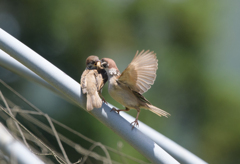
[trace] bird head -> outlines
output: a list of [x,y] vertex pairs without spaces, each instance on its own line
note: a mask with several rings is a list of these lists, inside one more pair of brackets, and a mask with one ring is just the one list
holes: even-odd
[[101,67],[107,71],[108,73],[109,71],[111,75],[112,73],[116,75],[119,75],[120,73],[115,62],[113,62],[115,61],[109,58],[104,58],[102,59],[101,60]]
[[102,59],[101,60],[101,66],[105,69],[112,69],[113,68],[118,70],[118,69],[115,62],[113,62],[115,61],[109,58],[104,58]]
[[96,56],[89,56],[86,60],[86,67],[89,69],[98,69],[96,68],[101,67],[101,64],[99,58]]

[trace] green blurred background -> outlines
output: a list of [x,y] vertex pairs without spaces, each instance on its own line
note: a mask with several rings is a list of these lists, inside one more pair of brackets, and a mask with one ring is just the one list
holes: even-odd
[[[240,12],[240,1],[206,0],[191,1],[185,0],[145,1],[127,0],[104,0],[100,1],[94,0],[83,1],[77,0],[61,1],[0,0],[0,27],[8,32],[48,60],[78,82],[85,67],[85,58],[90,55],[96,55],[101,58],[106,57],[114,59],[121,72],[127,67],[137,50],[148,49],[156,51],[159,62],[159,66],[155,83],[152,87],[144,96],[154,105],[165,110],[171,114],[171,118],[161,118],[151,112],[142,110],[139,119],[145,123],[184,147],[209,163],[240,163],[240,109],[240,77],[239,73],[240,67],[240,22],[239,18]],[[46,89],[0,67],[0,78],[6,82],[44,112],[88,137],[116,149],[119,141],[123,142],[123,152],[137,158],[147,161],[144,157],[132,148],[118,136],[85,111],[65,101]],[[105,99],[112,104],[120,108],[123,107],[113,100],[108,94],[106,85],[103,92]],[[130,110],[129,114],[136,117],[136,110]],[[71,161],[76,161],[78,157],[71,156]]]

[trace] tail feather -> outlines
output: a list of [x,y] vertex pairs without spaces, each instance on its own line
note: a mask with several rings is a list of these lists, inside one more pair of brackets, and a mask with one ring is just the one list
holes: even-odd
[[99,96],[97,92],[95,92],[95,93],[91,95],[89,94],[87,94],[87,103],[86,105],[87,111],[90,111],[94,108],[100,108],[102,105],[102,100]]
[[156,114],[161,117],[161,116],[165,116],[166,117],[170,116],[170,114],[163,110],[156,107],[152,105],[148,105],[149,108],[148,109],[152,112]]

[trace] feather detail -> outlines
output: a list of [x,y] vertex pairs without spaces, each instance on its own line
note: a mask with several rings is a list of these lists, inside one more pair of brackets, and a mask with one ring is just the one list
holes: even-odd
[[137,52],[134,57],[132,61],[128,66],[123,72],[119,78],[119,81],[121,81],[127,84],[131,89],[140,93],[141,94],[145,93],[148,89],[150,89],[156,78],[156,71],[158,68],[158,61],[156,57],[156,54],[152,51],[151,53],[148,49],[147,51],[142,50],[139,54],[137,50]]
[[148,103],[148,109],[152,112],[156,114],[161,117],[161,116],[165,116],[166,117],[170,116],[170,114],[163,110],[152,105],[149,105]]
[[91,111],[94,108],[100,108],[102,105],[102,100],[99,96],[98,92],[101,92],[101,90],[107,80],[108,79],[103,79],[103,77],[106,78],[106,71],[102,72],[97,72],[99,71],[95,69],[91,70],[86,69],[83,73],[81,79],[81,85],[83,93],[83,94],[87,94],[87,98],[86,107],[87,111]]
[[102,105],[102,100],[99,96],[97,91],[93,94],[87,94],[87,103],[86,105],[87,111],[90,111],[94,108],[100,108]]

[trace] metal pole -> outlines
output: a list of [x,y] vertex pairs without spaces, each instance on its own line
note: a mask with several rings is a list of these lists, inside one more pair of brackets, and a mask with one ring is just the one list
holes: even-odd
[[[153,129],[148,126],[140,121],[139,122],[139,127],[137,127],[138,129],[154,141],[165,150],[175,158],[181,162],[183,162],[189,164],[207,164],[207,162],[206,162],[197,156],[181,146],[176,143],[170,139]],[[123,112],[119,114],[129,121],[132,121],[134,119],[133,117],[129,115],[124,112]]]
[[21,164],[44,164],[44,162],[40,160],[37,156],[30,152],[22,143],[15,139],[14,138],[0,122],[0,147],[3,152],[10,158],[8,159],[15,158],[16,158],[16,161]]
[[[58,95],[65,98],[66,100],[66,96],[60,92],[55,88],[36,74],[30,70],[22,64],[16,60],[0,49],[0,66],[1,66],[21,76],[25,77],[25,78],[33,81],[47,88],[52,91]],[[70,99],[67,99],[69,102],[73,102],[68,100]]]
[[[138,128],[140,131],[150,138],[174,157],[178,160],[182,161],[185,163],[189,163],[206,164],[206,162],[187,150],[168,138],[150,127],[140,121],[139,122],[140,126]],[[59,94],[61,93],[58,91],[45,81],[26,67],[13,58],[8,55],[8,54],[1,50],[0,51],[0,65],[13,72],[23,76],[40,84],[46,87]],[[120,112],[120,115],[124,118],[130,122],[135,119],[131,116],[124,112]],[[63,94],[60,95],[64,96]]]
[[[14,58],[27,67],[35,73],[57,89],[85,110],[85,96],[82,95],[79,83],[75,81],[63,72],[42,57],[22,43],[4,31],[5,30],[0,29],[0,48]],[[160,147],[148,137],[136,128],[131,131],[131,124],[122,117],[116,113],[110,112],[111,108],[104,103],[101,109],[95,109],[90,113],[100,121],[107,126],[124,139],[137,150],[152,162],[155,163],[170,163],[172,164],[179,163]]]

